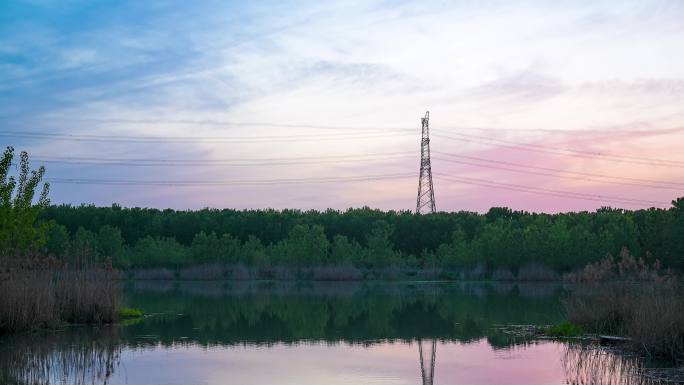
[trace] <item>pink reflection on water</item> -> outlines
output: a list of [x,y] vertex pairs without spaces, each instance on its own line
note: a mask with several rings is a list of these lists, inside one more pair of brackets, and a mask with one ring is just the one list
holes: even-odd
[[[337,344],[331,345],[321,344],[277,345],[268,347],[250,346],[220,347],[179,346],[174,348],[130,350],[122,351],[121,368],[112,379],[111,384],[280,384],[304,385],[341,384],[423,384],[417,343],[386,342],[366,347],[359,345]],[[508,384],[512,385],[559,384],[564,382],[564,372],[561,362],[562,344],[551,342],[543,342],[506,349],[494,349],[484,339],[473,343],[438,342],[436,348],[434,384]]]

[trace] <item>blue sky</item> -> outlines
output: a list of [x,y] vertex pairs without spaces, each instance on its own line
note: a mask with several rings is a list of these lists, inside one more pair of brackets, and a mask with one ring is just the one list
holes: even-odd
[[[447,176],[469,178],[470,183],[436,180],[438,210],[486,210],[489,206],[507,205],[521,209],[550,211],[592,209],[609,202],[548,195],[551,190],[640,200],[631,207],[657,202],[662,206],[681,193],[684,129],[684,3],[677,1],[460,1],[227,2],[223,1],[7,1],[0,3],[0,127],[2,143],[24,149],[48,167],[48,178],[184,181],[236,181],[396,175],[391,178],[371,181],[213,186],[123,186],[53,183],[53,202],[111,204],[181,208],[212,207],[341,208],[366,205],[383,208],[411,209],[416,195],[420,117],[429,109],[434,131],[433,150],[448,154],[525,166],[616,177],[665,182],[667,189],[610,183],[607,178],[560,178],[433,159],[433,171]],[[104,159],[253,160],[252,165],[159,166],[95,164]],[[82,140],[86,136],[204,138],[176,143]],[[574,155],[515,149],[509,143],[533,144],[537,148],[572,149]],[[547,195],[485,186],[484,181],[532,187]],[[655,166],[628,157],[669,160]],[[66,157],[91,159],[78,164],[54,161]],[[614,156],[612,160],[577,155],[582,153]],[[74,135],[79,141],[53,135]],[[11,134],[40,133],[41,137]]]

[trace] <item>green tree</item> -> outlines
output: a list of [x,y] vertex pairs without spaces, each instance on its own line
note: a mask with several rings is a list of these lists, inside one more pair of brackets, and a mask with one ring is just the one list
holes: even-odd
[[335,235],[331,244],[330,261],[331,263],[336,264],[357,263],[361,261],[363,251],[361,246],[357,242],[349,240],[346,236],[340,235]]
[[97,236],[93,232],[82,227],[79,227],[73,236],[69,247],[68,258],[70,259],[79,261],[92,260],[96,259],[99,255],[98,250],[98,245]]
[[284,243],[284,251],[288,260],[295,265],[300,266],[308,266],[327,262],[330,244],[325,235],[323,227],[319,225],[308,226],[300,224],[293,227]]
[[103,225],[100,229],[97,236],[97,242],[99,253],[103,256],[112,258],[113,261],[117,261],[123,254],[124,241],[120,229],[116,227],[108,225]]
[[[295,266],[336,263],[348,260],[350,253],[356,266],[381,267],[391,264],[418,266],[433,263],[442,267],[458,269],[486,265],[490,268],[506,267],[513,271],[526,264],[542,264],[564,272],[598,260],[608,253],[617,254],[622,247],[628,247],[635,256],[661,260],[667,267],[684,268],[684,199],[680,198],[668,209],[652,208],[632,211],[604,207],[594,212],[576,212],[552,214],[530,213],[504,208],[493,208],[486,213],[460,212],[418,215],[405,211],[383,211],[366,208],[322,211],[205,209],[196,211],[141,208],[107,207],[58,205],[41,208],[38,221],[54,221],[75,235],[79,227],[97,233],[103,225],[119,228],[125,241],[124,249],[131,250],[145,237],[173,239],[182,253],[193,252],[184,256],[183,264],[210,261],[264,265],[280,264]],[[152,263],[149,256],[139,255],[139,262],[154,266],[169,265],[169,260],[164,258]]]
[[265,265],[270,263],[269,259],[267,258],[266,249],[260,239],[252,235],[251,234],[242,246],[240,253],[240,262],[250,265],[254,264],[259,265]]
[[36,220],[40,209],[49,205],[48,193],[50,184],[44,183],[39,197],[34,204],[34,198],[45,172],[45,168],[41,166],[38,170],[30,170],[28,154],[23,150],[20,155],[19,170],[17,178],[9,174],[14,158],[14,147],[7,147],[0,161],[0,250],[15,250],[20,251],[30,249],[37,249],[43,246],[45,242],[46,225],[37,225]]
[[216,261],[221,251],[221,242],[214,232],[207,234],[202,231],[194,236],[190,250],[193,263],[204,263]]
[[241,247],[240,240],[227,233],[223,234],[219,240],[219,254],[218,259],[220,262],[232,264],[239,262]]
[[69,233],[66,227],[51,221],[47,227],[47,234],[45,247],[48,253],[52,254],[58,257],[64,257],[69,247],[70,237]]
[[374,222],[370,233],[367,239],[368,252],[365,261],[368,266],[377,267],[382,265],[395,263],[395,253],[390,242],[390,238],[394,229],[390,224],[383,220],[379,220]]
[[156,238],[149,236],[138,241],[135,246],[128,251],[125,258],[127,266],[136,267],[157,267],[161,266],[172,267],[178,267],[189,263],[189,250],[172,238],[166,238],[162,237]]

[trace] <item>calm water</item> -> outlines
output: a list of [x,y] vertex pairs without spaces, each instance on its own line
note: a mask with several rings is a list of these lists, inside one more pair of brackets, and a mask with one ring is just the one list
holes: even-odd
[[562,320],[559,300],[562,290],[556,286],[534,285],[432,284],[348,284],[137,282],[126,287],[128,305],[144,309],[151,316],[125,325],[99,328],[79,327],[53,333],[45,333],[0,339],[0,382],[23,384],[308,384],[622,384],[640,383],[632,374],[640,368],[637,360],[613,355],[608,352],[549,341],[526,341],[501,331],[500,325],[551,324]]

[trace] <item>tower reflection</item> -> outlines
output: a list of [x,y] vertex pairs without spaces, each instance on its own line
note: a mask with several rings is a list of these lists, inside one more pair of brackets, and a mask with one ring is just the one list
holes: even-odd
[[427,340],[418,340],[419,355],[422,380],[422,385],[433,385],[436,353],[436,340],[432,339]]

